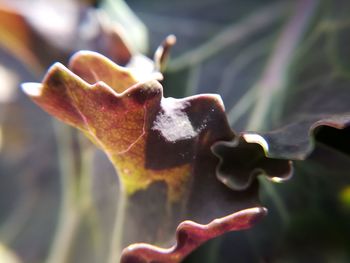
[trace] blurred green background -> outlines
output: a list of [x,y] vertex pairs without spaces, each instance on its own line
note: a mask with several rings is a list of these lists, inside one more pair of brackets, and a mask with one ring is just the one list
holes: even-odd
[[[184,0],[172,1],[150,0],[131,0],[126,2],[140,21],[121,16],[117,6],[115,11],[110,1],[84,2],[83,7],[74,13],[67,4],[67,9],[57,9],[58,22],[75,20],[70,25],[77,26],[86,16],[85,7],[93,4],[97,8],[106,10],[111,21],[133,21],[129,28],[136,28],[129,36],[135,48],[151,56],[161,41],[169,34],[177,35],[177,44],[173,47],[163,83],[165,96],[180,97],[201,93],[218,93],[222,96],[231,125],[235,131],[252,130],[270,130],[310,114],[350,112],[350,2],[345,0],[326,1],[306,0],[293,1],[215,0]],[[261,200],[269,210],[268,216],[251,230],[230,233],[209,242],[189,256],[184,262],[267,262],[350,262],[350,143],[349,128],[340,135],[327,133],[326,140],[320,139],[316,144],[316,148],[307,160],[295,162],[294,177],[288,182],[272,185],[261,178]],[[75,132],[58,123],[31,102],[21,91],[18,85],[22,82],[41,81],[45,71],[35,71],[24,63],[20,54],[15,54],[5,45],[0,50],[0,75],[2,82],[0,89],[0,242],[15,253],[21,262],[46,262],[59,218],[62,178],[62,160],[75,155],[65,152],[60,135],[62,131],[70,135],[69,150],[80,148],[75,143],[80,140]],[[117,183],[113,169],[104,154],[96,150],[93,157],[92,181],[93,197],[98,207],[103,236],[108,236],[111,227]],[[43,64],[47,66],[58,60],[65,64],[70,54],[77,50],[97,47],[80,40],[74,32],[69,37],[48,30],[44,38],[56,48],[54,53],[46,52]],[[70,262],[98,262],[94,257],[94,238],[90,238],[89,223],[83,221],[71,245]],[[48,19],[37,7],[62,6],[72,1],[2,1],[0,5],[14,5],[14,9],[37,18]],[[261,95],[270,104],[266,113],[262,113],[258,123],[250,123]],[[259,94],[260,85],[276,85],[282,91],[277,94]],[[285,33],[292,18],[296,21],[302,21],[299,27],[300,34],[293,39],[293,31]],[[79,160],[72,160],[70,173],[74,177],[80,177]],[[272,59],[278,57],[281,61],[278,68],[269,73]],[[108,239],[102,241],[99,251],[103,254],[108,254]],[[341,138],[344,144],[341,150],[336,145]],[[4,31],[0,31],[2,42],[6,41]],[[0,263],[8,263],[3,260],[0,254]]]

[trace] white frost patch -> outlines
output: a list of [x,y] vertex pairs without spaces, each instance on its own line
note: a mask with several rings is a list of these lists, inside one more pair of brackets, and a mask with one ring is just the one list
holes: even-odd
[[189,103],[185,103],[172,98],[167,98],[162,101],[162,107],[164,112],[158,115],[153,125],[152,129],[159,131],[166,140],[170,142],[175,142],[179,140],[189,139],[195,137],[198,133],[193,127],[188,117],[184,111],[184,109],[191,105]]

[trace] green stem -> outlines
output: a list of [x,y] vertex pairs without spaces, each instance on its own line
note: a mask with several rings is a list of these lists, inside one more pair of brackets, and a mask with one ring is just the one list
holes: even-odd
[[56,233],[47,259],[47,263],[63,263],[67,262],[74,237],[81,218],[81,214],[78,208],[76,190],[77,192],[77,181],[75,159],[71,148],[73,139],[72,136],[72,132],[70,128],[54,121],[54,128],[57,142],[58,150],[59,163],[61,174],[61,188],[62,190],[61,205],[58,224],[56,229]]
[[76,234],[79,223],[81,220],[80,214],[76,212],[75,208],[71,207],[66,207],[62,209],[54,241],[52,246],[50,250],[49,256],[47,260],[48,263],[63,263],[68,262],[69,257],[74,238]]
[[112,239],[111,243],[109,256],[108,261],[108,263],[115,263],[119,262],[121,255],[121,254],[123,247],[122,245],[124,225],[125,221],[126,210],[128,201],[127,195],[124,190],[122,186],[121,186],[119,190],[119,196],[116,209],[116,213],[114,225],[112,235]]
[[86,220],[90,231],[91,237],[95,251],[96,263],[103,258],[101,245],[102,243],[102,233],[101,226],[99,223],[97,207],[96,207],[93,196],[94,196],[93,191],[93,162],[94,150],[91,144],[83,135],[79,134],[79,141],[81,153],[81,165],[80,188],[80,204],[82,209],[82,213],[86,216]]

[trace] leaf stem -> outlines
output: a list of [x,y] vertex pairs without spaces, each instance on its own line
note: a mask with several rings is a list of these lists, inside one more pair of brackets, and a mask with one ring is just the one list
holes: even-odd
[[81,160],[80,193],[81,193],[79,197],[81,198],[80,203],[82,211],[86,217],[87,224],[88,224],[95,252],[96,261],[100,261],[102,257],[103,259],[101,243],[102,245],[102,235],[101,228],[98,217],[98,212],[94,201],[93,190],[93,166],[92,168],[93,162],[94,150],[92,146],[82,134],[79,134],[79,143],[81,151]]
[[128,200],[127,195],[122,185],[120,185],[120,186],[117,205],[115,210],[116,210],[115,222],[114,223],[111,241],[110,252],[109,251],[108,263],[115,263],[119,262],[121,256],[122,248],[122,242],[124,229],[125,217]]
[[71,149],[73,140],[71,128],[65,126],[54,121],[53,124],[57,141],[61,183],[62,194],[61,201],[61,205],[58,223],[51,248],[47,259],[47,263],[62,263],[67,262],[72,242],[81,219],[80,212],[77,205],[76,186],[77,186],[76,166],[74,162],[73,150]]

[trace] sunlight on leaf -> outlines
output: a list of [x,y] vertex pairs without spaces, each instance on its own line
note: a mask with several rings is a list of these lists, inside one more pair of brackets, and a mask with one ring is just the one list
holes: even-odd
[[[348,169],[350,152],[349,41],[348,3],[344,0],[335,2],[311,0],[258,2],[237,1],[233,4],[226,1],[205,1],[199,5],[191,0],[185,7],[178,3],[129,1],[141,20],[135,17],[124,1],[106,0],[88,10],[80,7],[66,12],[58,6],[41,15],[48,8],[30,4],[17,9],[0,9],[0,46],[38,72],[55,61],[61,61],[50,68],[42,83],[26,83],[22,89],[43,109],[58,119],[82,131],[113,162],[119,180],[92,187],[103,197],[98,206],[107,246],[117,255],[100,257],[116,263],[123,247],[123,262],[178,262],[204,242],[226,232],[245,229],[266,214],[258,195],[272,212],[271,220],[256,232],[242,233],[250,244],[241,246],[248,251],[239,251],[244,259],[317,262],[333,248],[339,245],[332,240],[338,230],[344,235],[335,238],[340,244],[347,243],[348,222],[336,205],[348,206]],[[167,32],[174,32],[180,39],[175,58],[170,62],[161,84],[168,54],[167,48],[176,41],[171,37],[157,50],[153,61],[137,53],[136,49],[145,49],[148,44],[155,45]],[[231,245],[231,237],[226,238],[214,254],[217,262],[225,261],[237,248]],[[229,126],[221,98],[217,95],[205,94],[179,99],[164,97],[163,85],[167,96],[213,92],[223,95],[231,126],[241,132],[237,135]],[[75,254],[99,256],[96,251],[81,253],[80,246],[85,249],[88,245],[79,243],[85,233],[74,236],[80,245],[67,259],[75,261]],[[93,171],[96,181],[103,178],[105,171],[99,167]],[[78,49],[95,50],[102,54],[85,51],[75,53],[66,68],[67,58]],[[111,231],[110,221],[116,209],[117,227]],[[127,30],[113,21],[129,19]],[[275,184],[289,179],[294,171],[296,179],[285,184]],[[317,251],[316,261],[309,252],[315,247]],[[246,224],[235,224],[243,217]],[[281,258],[278,242],[283,244]],[[140,21],[148,22],[147,31]],[[102,213],[105,206],[109,209],[109,213]],[[283,224],[282,232],[277,228]]]
[[35,101],[49,112],[64,121],[81,129],[96,145],[105,150],[117,169],[126,189],[129,194],[146,187],[155,180],[166,180],[174,189],[170,188],[171,196],[177,194],[176,188],[180,188],[189,173],[189,167],[183,166],[168,170],[170,176],[166,177],[163,172],[147,171],[143,166],[145,158],[143,154],[146,144],[146,134],[150,129],[149,119],[153,119],[155,113],[159,109],[162,93],[161,86],[153,81],[142,83],[129,89],[120,95],[116,93],[108,86],[101,82],[91,86],[68,70],[62,65],[56,64],[50,70],[42,85],[29,84],[24,85],[24,89]]
[[[59,63],[54,64],[48,71],[42,83],[26,83],[22,85],[24,91],[36,103],[46,111],[62,121],[79,129],[95,144],[105,152],[115,167],[124,189],[128,196],[128,202],[124,230],[126,234],[124,246],[134,243],[145,242],[167,244],[173,239],[176,226],[184,220],[193,220],[195,230],[199,224],[206,224],[218,217],[215,224],[226,225],[226,216],[246,208],[260,206],[257,193],[257,184],[253,182],[247,191],[234,192],[216,179],[215,170],[218,160],[209,149],[214,142],[233,139],[234,135],[228,124],[221,99],[217,94],[202,94],[182,99],[164,98],[162,85],[155,79],[160,75],[151,73],[146,81],[131,69],[118,66],[108,59],[97,53],[84,51],[74,55],[69,64],[69,69]],[[220,234],[215,230],[211,235],[209,226],[207,240]],[[179,253],[183,257],[197,246],[189,246],[188,250]],[[258,208],[256,214],[265,214],[265,210]],[[145,220],[146,215],[153,220]],[[213,197],[207,198],[208,192]],[[158,196],[155,202],[153,195]]]

